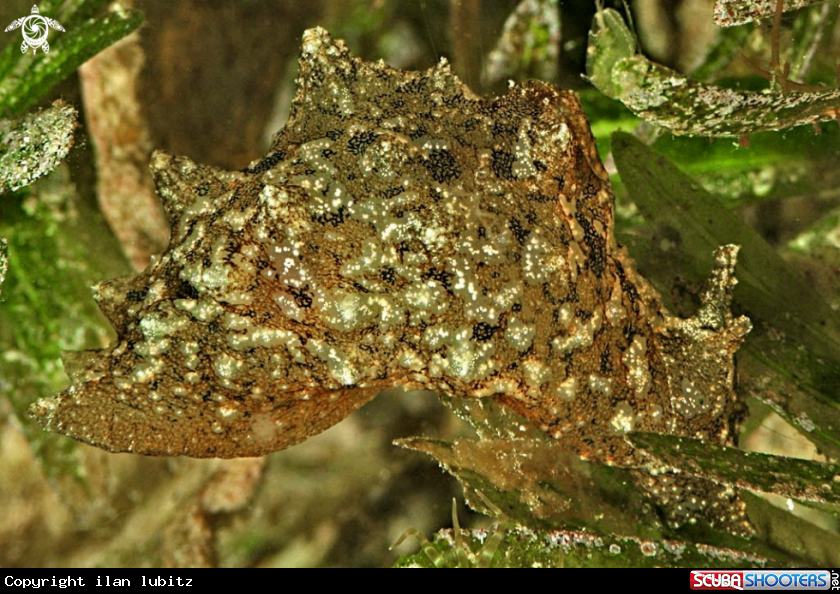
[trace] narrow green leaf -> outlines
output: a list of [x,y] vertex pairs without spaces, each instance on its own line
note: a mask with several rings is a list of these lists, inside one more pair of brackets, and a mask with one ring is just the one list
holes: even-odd
[[606,95],[620,100],[639,116],[676,134],[711,136],[742,136],[757,132],[777,130],[832,120],[840,107],[840,90],[828,90],[824,92],[770,93],[735,90],[700,83],[653,62],[641,55],[628,53],[632,34],[615,11],[605,10],[596,15],[593,26],[596,33],[590,36],[587,60],[587,73],[593,84]]
[[[54,41],[48,54],[27,55],[21,58],[0,82],[0,114],[11,115],[23,113],[44,95],[56,84],[76,70],[80,65],[103,49],[114,43],[135,29],[141,24],[143,17],[141,11],[120,9],[99,18],[76,24],[72,29],[68,29]],[[8,66],[4,56],[0,61],[0,69]]]
[[708,254],[720,245],[733,243],[741,245],[738,274],[739,284],[736,290],[736,300],[751,313],[771,323],[804,344],[818,356],[826,357],[840,370],[840,318],[776,252],[753,230],[725,208],[720,202],[664,158],[629,134],[619,132],[613,135],[613,150],[618,169],[633,199],[647,220],[658,226],[667,226],[676,234],[682,247],[695,261],[694,270],[700,271],[707,267]]
[[594,86],[610,97],[616,98],[619,91],[613,80],[612,71],[614,65],[621,60],[635,55],[637,44],[635,37],[625,24],[623,19],[619,13],[612,9],[597,11],[590,31],[586,65],[587,76]]
[[[589,463],[569,453],[550,440],[524,440],[520,442],[487,439],[477,440],[462,439],[449,443],[421,438],[409,438],[394,442],[399,446],[431,455],[464,486],[466,492],[480,491],[517,522],[534,529],[562,528],[593,530],[604,533],[619,533],[651,538],[661,538],[659,521],[650,508],[645,506],[628,470]],[[487,508],[473,497],[470,505],[478,510]]]
[[732,243],[741,245],[735,301],[753,321],[755,327],[741,351],[804,392],[784,391],[772,395],[821,446],[835,453],[840,452],[840,409],[836,387],[840,382],[840,319],[796,272],[755,232],[722,206],[719,201],[661,156],[627,133],[617,133],[612,137],[616,164],[632,198],[642,213],[653,225],[660,242],[640,242],[632,252],[642,265],[642,271],[663,294],[670,294],[675,276],[666,270],[669,265],[695,279],[703,279],[708,269],[709,254],[720,245]]
[[[675,567],[698,568],[762,568],[780,564],[773,559],[737,550],[674,540],[654,540],[610,534],[562,530],[540,532],[519,528],[505,531],[489,567],[592,568],[634,568]],[[464,557],[456,555],[454,531],[446,529],[439,532],[431,543],[425,544],[420,552],[400,558],[395,565],[400,568],[417,567],[426,568],[475,566],[457,562]],[[461,531],[465,546],[476,552],[481,551],[489,538],[486,531]]]
[[837,567],[840,563],[840,536],[817,527],[809,522],[771,504],[763,498],[743,490],[740,494],[746,503],[748,518],[757,531],[757,537],[776,549],[799,559],[798,565],[825,567]]
[[[509,516],[524,525],[534,528],[582,528],[616,532],[654,538],[660,536],[659,520],[646,509],[629,470],[589,463],[563,449],[556,441],[505,407],[500,406],[491,399],[459,399],[440,396],[441,401],[474,427],[480,440],[463,439],[450,443],[418,438],[399,440],[397,445],[432,455],[465,486],[465,492],[481,491]],[[483,502],[474,499],[469,501],[474,509],[487,509]]]
[[[716,0],[714,11],[714,21],[718,26],[725,27],[740,25],[754,21],[774,17],[778,0]],[[789,11],[816,4],[823,4],[825,0],[784,0],[783,7],[783,12]]]
[[743,91],[702,84],[665,67],[652,62],[640,55],[620,60],[612,69],[613,86],[618,89],[615,96],[641,117],[678,134],[713,136],[740,136],[762,131],[777,131],[796,126],[811,125],[816,121],[832,121],[836,111],[840,109],[840,91],[784,93],[778,92],[770,93]]
[[[760,543],[722,532],[700,522],[673,531],[662,523],[638,485],[638,477],[646,470],[611,467],[585,461],[563,449],[558,442],[490,399],[456,399],[441,397],[442,401],[476,428],[480,440],[460,439],[453,443],[421,438],[398,440],[397,445],[431,455],[464,486],[467,501],[472,508],[493,516],[483,498],[490,500],[508,518],[535,531],[579,529],[591,533],[620,535],[660,542],[664,537],[706,543],[712,546],[725,547],[751,555],[775,558],[777,563],[785,564],[789,562]],[[475,497],[477,490],[485,497]]]
[[840,465],[815,462],[718,446],[689,438],[647,433],[635,433],[628,436],[634,444],[656,456],[669,466],[684,473],[747,489],[769,493],[800,500],[840,504]]
[[0,120],[0,192],[18,190],[51,171],[62,161],[72,147],[77,118],[77,113],[73,107],[57,101],[48,109],[13,120]]
[[[39,4],[39,10],[41,14],[55,19],[64,27],[66,32],[74,29],[76,25],[80,25],[100,12],[103,7],[110,0],[42,0]],[[21,61],[27,62],[21,71],[25,71],[35,56],[28,52],[24,55],[20,51],[20,45],[16,42],[10,42],[0,55],[0,81],[5,80],[9,72]],[[58,39],[51,36],[54,47]]]

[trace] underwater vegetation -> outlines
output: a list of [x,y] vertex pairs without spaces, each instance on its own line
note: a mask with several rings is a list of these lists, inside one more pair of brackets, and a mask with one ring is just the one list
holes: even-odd
[[[837,566],[840,333],[837,314],[838,92],[835,85],[838,8],[830,3],[770,2],[764,12],[745,14],[741,2],[689,2],[704,15],[704,35],[678,35],[697,19],[647,8],[568,11],[550,0],[487,4],[477,1],[427,3],[410,10],[379,2],[319,3],[308,16],[283,1],[200,8],[189,2],[110,9],[102,2],[44,2],[38,7],[66,30],[50,33],[50,52],[22,53],[16,36],[0,55],[0,239],[0,475],[10,514],[0,521],[0,565],[381,565],[394,563],[393,543],[420,542],[420,552],[399,559],[400,566]],[[471,508],[488,516],[488,529],[433,532],[447,523],[453,487],[434,464],[453,476]],[[271,6],[285,17],[286,45],[247,44],[261,32],[244,26]],[[330,430],[288,450],[257,458],[322,431],[387,387],[427,390],[378,398]],[[41,429],[31,413],[49,428],[112,451],[235,458],[204,460],[109,453]],[[225,46],[238,48],[238,67],[212,71]],[[262,409],[243,403],[243,390],[268,395]],[[51,87],[85,63],[52,104]],[[289,105],[301,37],[303,48],[295,100]],[[770,449],[767,434],[802,449]],[[89,59],[141,25],[151,26]],[[247,100],[231,98],[229,86],[248,90]],[[685,37],[701,40],[691,47],[667,43]],[[7,22],[29,13],[11,6]]]

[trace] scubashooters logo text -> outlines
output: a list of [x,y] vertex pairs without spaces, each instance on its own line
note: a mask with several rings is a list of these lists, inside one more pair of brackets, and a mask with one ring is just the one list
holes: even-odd
[[838,572],[825,570],[692,570],[690,576],[690,589],[695,590],[818,590],[840,589],[838,585]]

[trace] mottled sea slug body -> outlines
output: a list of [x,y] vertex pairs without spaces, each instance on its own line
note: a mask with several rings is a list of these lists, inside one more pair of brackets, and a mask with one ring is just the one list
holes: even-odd
[[426,72],[404,72],[358,59],[320,28],[304,33],[297,93],[288,123],[277,135],[269,154],[242,172],[225,172],[157,152],[151,161],[158,191],[173,225],[169,248],[140,275],[99,284],[95,296],[119,335],[114,347],[66,357],[73,385],[57,396],[39,401],[32,409],[46,427],[114,452],[207,457],[257,456],[291,446],[335,424],[386,387],[430,388],[453,396],[496,398],[578,453],[596,461],[625,464],[639,461],[623,435],[634,430],[684,435],[723,444],[731,442],[736,406],[731,358],[750,326],[745,318],[733,319],[728,311],[737,248],[720,248],[703,306],[693,319],[672,318],[613,238],[613,193],[576,95],[538,81],[515,85],[501,99],[478,99],[442,62]]

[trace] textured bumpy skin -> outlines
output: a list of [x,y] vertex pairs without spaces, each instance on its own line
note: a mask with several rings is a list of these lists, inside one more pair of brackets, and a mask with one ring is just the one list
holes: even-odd
[[576,94],[537,81],[513,86],[505,97],[480,100],[453,75],[445,61],[426,72],[404,72],[359,60],[320,28],[304,33],[297,94],[287,126],[278,134],[268,155],[242,172],[224,172],[157,152],[151,161],[157,187],[173,226],[170,246],[143,274],[98,285],[95,296],[119,335],[115,347],[71,355],[64,361],[74,380],[69,389],[32,407],[46,427],[114,452],[211,457],[258,456],[293,445],[333,425],[389,386],[435,389],[456,397],[495,397],[574,450],[594,460],[630,465],[640,457],[622,436],[632,430],[679,434],[729,444],[735,419],[732,359],[750,324],[728,314],[737,248],[721,247],[702,309],[686,321],[670,316],[613,238],[613,194]]

